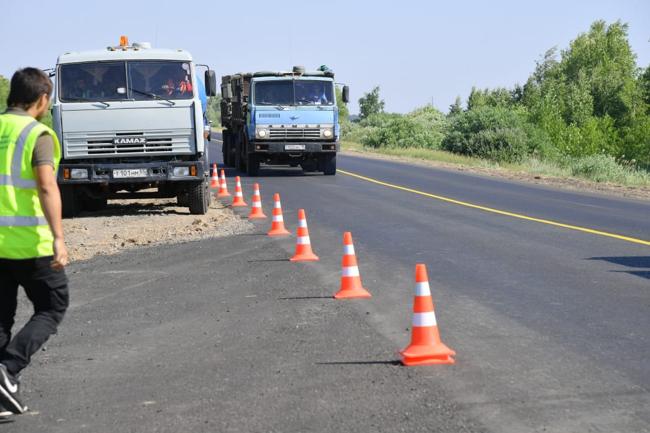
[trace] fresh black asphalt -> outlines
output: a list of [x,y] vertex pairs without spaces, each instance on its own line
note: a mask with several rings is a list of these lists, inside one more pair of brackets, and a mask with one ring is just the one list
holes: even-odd
[[[186,431],[296,432],[317,431],[420,431],[565,432],[569,431],[650,432],[650,339],[650,247],[467,208],[345,176],[302,175],[299,169],[264,168],[258,178],[242,177],[244,194],[249,201],[253,182],[260,182],[265,212],[270,216],[272,193],[281,193],[287,227],[295,231],[297,208],[306,209],[313,248],[322,261],[308,264],[288,264],[295,238],[270,239],[263,235],[270,222],[256,223],[252,233],[230,238],[144,249],[71,266],[73,305],[60,332],[24,376],[25,397],[34,412],[0,426],[0,430],[21,432]],[[650,239],[650,205],[644,202],[570,192],[455,172],[341,155],[338,168],[387,182],[480,205],[644,239]],[[404,368],[396,364],[398,351],[408,343],[415,263],[427,263],[442,340],[459,353],[455,366]],[[374,298],[344,303],[328,298],[338,289],[342,233],[352,231],[364,284]],[[234,169],[226,170],[232,191]]]

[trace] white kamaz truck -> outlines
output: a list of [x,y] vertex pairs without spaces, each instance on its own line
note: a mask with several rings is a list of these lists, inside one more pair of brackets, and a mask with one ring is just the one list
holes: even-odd
[[192,214],[205,214],[210,204],[208,147],[204,136],[206,96],[214,96],[216,92],[215,72],[208,68],[205,73],[205,86],[197,77],[196,66],[186,50],[154,49],[147,43],[130,43],[122,36],[119,45],[102,50],[66,53],[59,56],[55,71],[56,83],[52,107],[53,125],[62,145],[62,159],[58,175],[63,200],[64,216],[73,216],[82,209],[97,210],[106,206],[108,199],[130,198],[177,198],[179,206],[187,206]]

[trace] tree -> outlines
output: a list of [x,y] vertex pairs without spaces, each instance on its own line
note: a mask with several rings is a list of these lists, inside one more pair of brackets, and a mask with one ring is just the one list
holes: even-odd
[[[646,108],[650,110],[650,64],[641,75],[639,79],[639,85],[643,99],[647,107]],[[647,113],[650,115],[650,111]]]
[[336,99],[338,110],[339,116],[339,122],[343,124],[349,121],[349,110],[346,103],[343,102],[342,91],[341,86],[336,86],[335,90],[336,92]]
[[376,85],[370,92],[366,93],[359,99],[360,114],[361,120],[366,118],[373,114],[376,114],[384,112],[385,101],[381,100],[379,95],[380,87]]
[[0,75],[0,112],[4,112],[6,108],[7,97],[8,97],[10,83],[9,80]]
[[217,94],[217,95],[208,99],[208,104],[206,112],[208,118],[215,127],[221,124],[221,94]]
[[459,114],[463,112],[462,105],[462,101],[460,96],[457,96],[454,103],[450,105],[448,114],[449,116],[453,116]]

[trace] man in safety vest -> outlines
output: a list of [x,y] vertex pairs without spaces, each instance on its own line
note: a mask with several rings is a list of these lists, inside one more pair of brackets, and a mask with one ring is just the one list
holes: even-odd
[[[38,121],[49,109],[52,84],[48,76],[39,69],[26,68],[16,71],[11,80],[6,112],[0,115],[0,406],[0,410],[18,414],[26,412],[26,406],[20,401],[18,375],[29,363],[31,357],[56,331],[69,304],[68,284],[64,269],[68,262],[68,254],[65,246],[61,218],[61,198],[56,179],[56,175],[61,153],[58,139],[52,130]],[[34,314],[22,329],[11,338],[11,333],[17,306],[18,286],[22,286],[34,309]]]

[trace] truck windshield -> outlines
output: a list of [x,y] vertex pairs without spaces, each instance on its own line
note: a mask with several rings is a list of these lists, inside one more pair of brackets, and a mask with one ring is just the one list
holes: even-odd
[[164,99],[168,100],[193,98],[193,87],[189,63],[174,61],[130,61],[126,62],[102,62],[71,64],[61,65],[59,73],[60,85],[60,99],[64,102],[84,102],[103,101]]
[[99,62],[95,63],[66,64],[61,66],[59,71],[60,91],[60,99],[64,101],[77,102],[123,100],[127,98],[126,91],[126,79],[125,66],[124,62]]
[[193,84],[191,80],[190,67],[189,63],[182,62],[162,61],[128,61],[129,88],[133,90],[131,97],[137,100],[150,99],[154,95],[162,99],[172,100],[175,99],[191,99],[193,96]]
[[276,81],[260,81],[255,84],[255,105],[333,105],[334,101],[333,94],[333,85],[331,81],[315,80],[281,80]]

